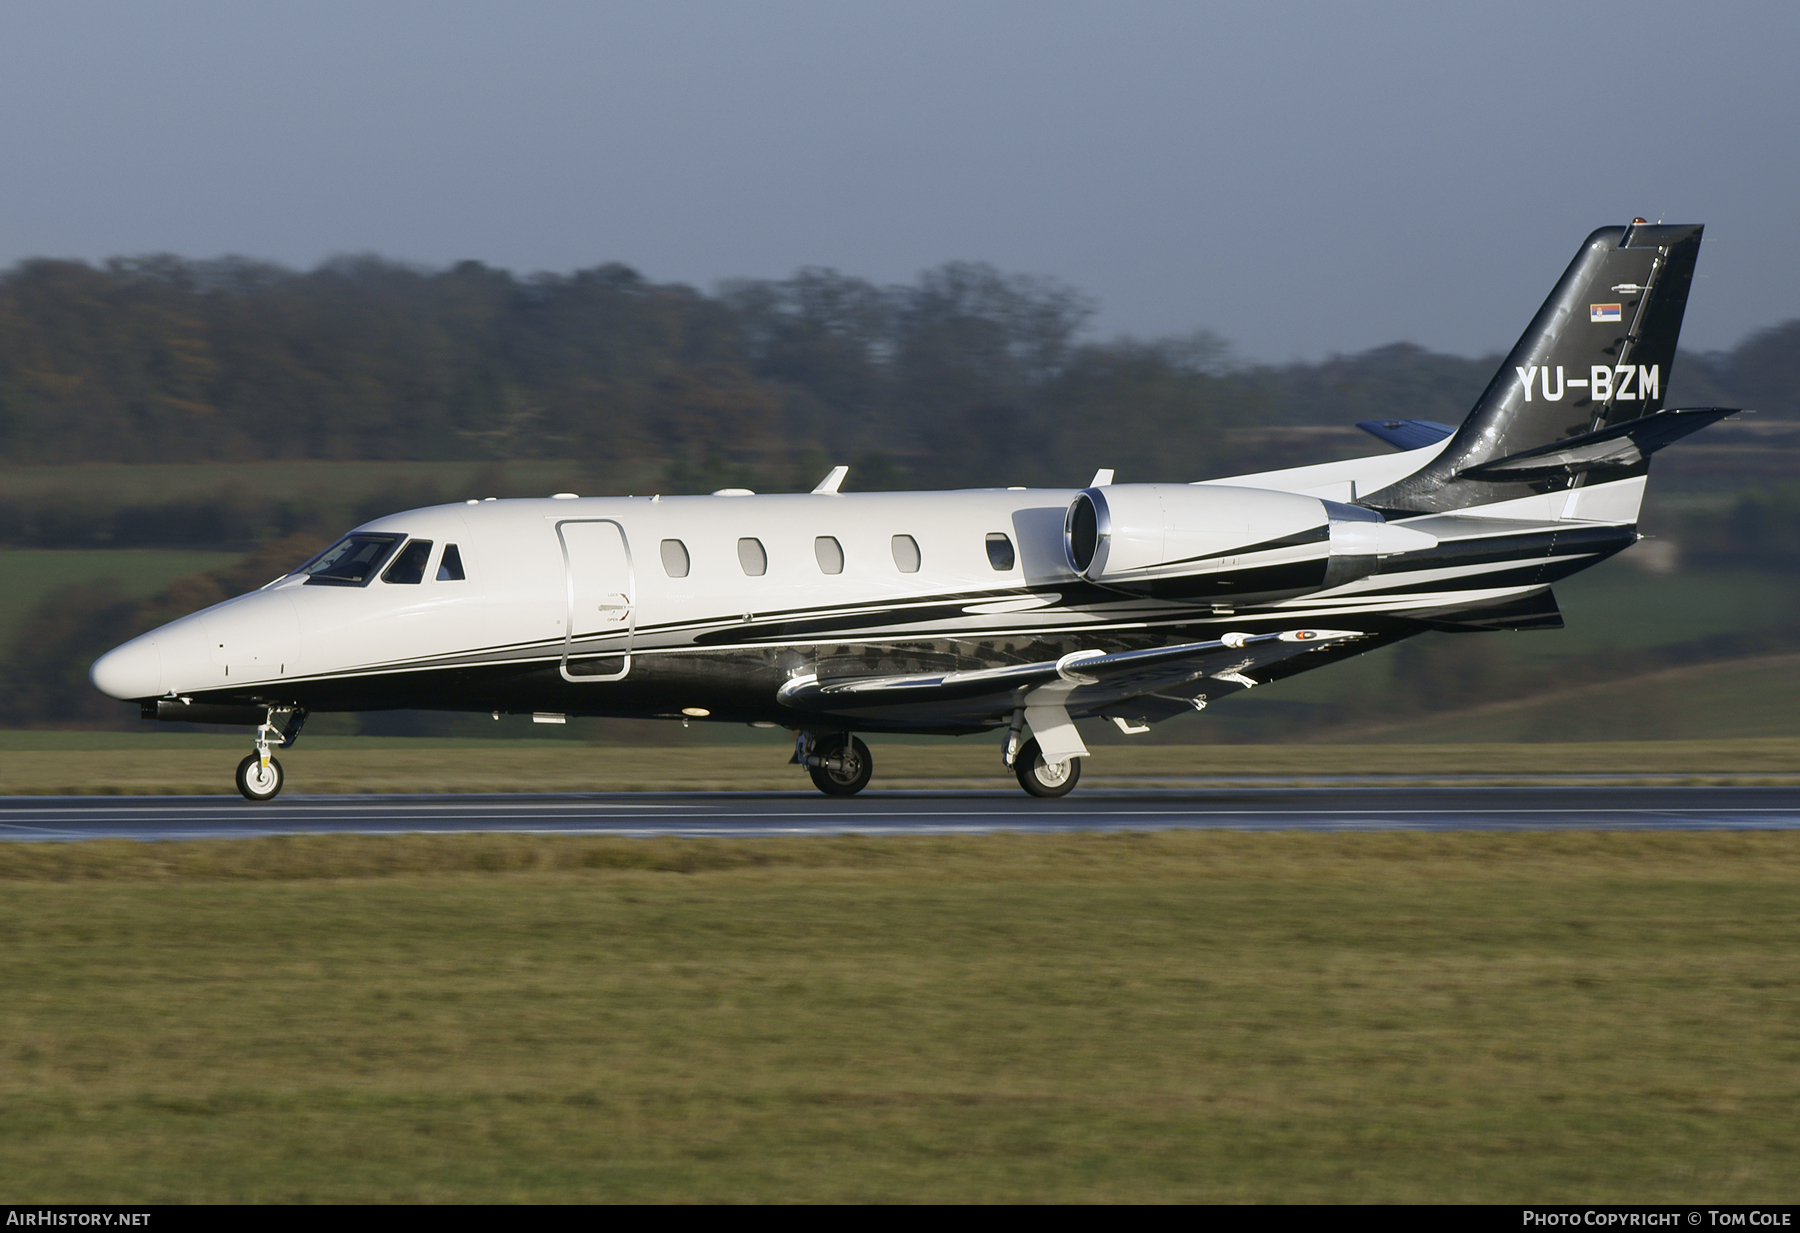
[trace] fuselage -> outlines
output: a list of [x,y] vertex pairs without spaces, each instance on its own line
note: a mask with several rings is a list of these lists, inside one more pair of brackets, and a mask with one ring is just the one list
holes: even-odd
[[[1599,518],[1569,518],[1564,494],[1398,524],[1415,530],[1375,543],[1352,512],[1315,493],[1353,495],[1356,481],[1311,468],[1170,489],[1125,485],[1093,490],[1117,509],[1171,509],[1161,522],[1115,529],[1109,574],[1071,548],[1071,512],[1083,490],[1018,489],[912,493],[491,500],[405,511],[356,528],[380,559],[361,581],[299,573],[157,629],[96,662],[92,680],[115,698],[326,711],[398,708],[706,718],[804,728],[821,719],[783,704],[780,689],[792,679],[957,671],[1042,661],[1079,651],[1136,649],[1319,621],[1382,632],[1543,592],[1549,582],[1631,543],[1641,480],[1628,480]],[[926,711],[870,717],[858,727],[964,732],[979,724]],[[1418,463],[1397,454],[1362,462],[1390,472]],[[1176,506],[1189,489],[1203,516],[1184,520]],[[1145,563],[1124,565],[1128,538]]]

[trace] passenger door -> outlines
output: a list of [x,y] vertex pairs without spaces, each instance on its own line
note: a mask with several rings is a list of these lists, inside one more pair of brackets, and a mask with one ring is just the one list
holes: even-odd
[[561,673],[565,680],[580,683],[622,680],[630,671],[632,641],[635,629],[635,580],[632,560],[623,526],[613,520],[569,520],[556,524],[565,562],[567,611]]

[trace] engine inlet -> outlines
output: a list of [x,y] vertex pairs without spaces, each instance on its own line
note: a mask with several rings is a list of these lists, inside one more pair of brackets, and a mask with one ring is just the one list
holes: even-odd
[[1096,506],[1095,497],[1084,491],[1072,502],[1065,519],[1065,543],[1070,563],[1076,573],[1085,575],[1094,562],[1101,536],[1102,513]]

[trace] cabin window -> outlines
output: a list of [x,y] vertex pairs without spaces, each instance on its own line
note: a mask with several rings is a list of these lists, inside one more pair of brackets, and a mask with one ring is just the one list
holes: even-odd
[[822,536],[815,538],[815,554],[819,567],[824,574],[834,575],[843,573],[845,560],[843,551],[839,542],[834,537]]
[[767,556],[764,547],[758,539],[747,537],[738,539],[737,547],[738,555],[743,572],[749,576],[761,576],[767,573]]
[[919,547],[915,539],[909,535],[899,534],[891,538],[891,550],[897,569],[903,573],[917,573],[921,565],[921,555]]
[[404,537],[393,534],[354,534],[346,537],[294,572],[308,576],[307,583],[342,586],[365,586],[385,562]]
[[381,576],[385,583],[413,585],[421,583],[431,554],[432,541],[413,540],[398,554],[393,563]]
[[465,581],[465,573],[457,544],[451,543],[445,546],[436,575],[436,581]]
[[686,578],[690,571],[690,557],[681,539],[662,539],[660,546],[661,561],[666,574],[672,578]]
[[1010,571],[1015,565],[1015,555],[1012,543],[1007,535],[996,532],[986,535],[986,550],[991,566],[998,571]]

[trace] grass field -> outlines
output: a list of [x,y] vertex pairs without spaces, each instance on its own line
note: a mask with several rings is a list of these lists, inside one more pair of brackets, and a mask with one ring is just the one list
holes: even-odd
[[1774,572],[1710,569],[1658,575],[1635,567],[1629,555],[1556,583],[1553,589],[1566,624],[1562,630],[1494,635],[1508,655],[1529,662],[1615,650],[1626,650],[1789,625],[1800,612],[1800,583]]
[[1800,837],[1782,834],[1190,834],[682,842],[471,836],[345,837],[183,844],[0,845],[0,1102],[0,1198],[7,1202],[1114,1201],[1787,1202],[1800,1182],[1800,983],[1792,963],[1800,938]]
[[1658,745],[1671,742],[1702,741],[1728,746],[1735,741],[1800,735],[1800,654],[1716,662],[1654,672],[1630,679],[1586,685],[1541,696],[1488,704],[1400,721],[1356,724],[1355,739],[1376,742],[1428,742],[1449,745],[1464,743],[1625,741]]
[[[804,771],[785,764],[791,747],[779,737],[758,745],[711,745],[694,733],[690,744],[595,746],[568,741],[466,741],[357,737],[310,737],[279,755],[289,793],[414,793],[768,790],[812,791]],[[1475,776],[1506,783],[1564,774],[1600,776],[1615,782],[1675,776],[1682,782],[1800,783],[1800,738],[1763,738],[1713,741],[1351,745],[1107,746],[1084,762],[1083,787],[1178,785],[1195,779],[1375,775],[1414,780]],[[233,794],[232,771],[249,748],[248,737],[149,734],[0,732],[0,795]],[[872,787],[953,790],[1014,787],[993,738],[970,738],[957,741],[871,742],[876,767]]]

